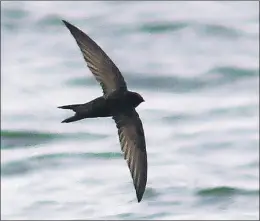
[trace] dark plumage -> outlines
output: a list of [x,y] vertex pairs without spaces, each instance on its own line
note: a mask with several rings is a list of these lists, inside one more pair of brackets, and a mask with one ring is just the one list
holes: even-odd
[[114,63],[98,45],[94,41],[78,28],[63,20],[64,23],[75,39],[89,68],[103,89],[103,95],[89,102],[82,104],[67,105],[58,107],[64,109],[70,109],[74,111],[75,115],[62,121],[62,123],[67,123],[77,121],[85,118],[108,117],[112,117],[114,120],[118,129],[118,134],[122,150],[129,167],[135,189],[138,202],[140,202],[146,187],[147,177],[147,157],[145,139],[142,123],[135,109],[140,103],[145,102],[141,95],[135,92],[128,91],[127,86],[121,73]]

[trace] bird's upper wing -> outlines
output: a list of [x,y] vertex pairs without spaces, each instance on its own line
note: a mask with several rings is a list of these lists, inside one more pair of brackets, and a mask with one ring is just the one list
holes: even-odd
[[127,87],[123,77],[119,70],[113,62],[99,46],[88,36],[82,31],[68,22],[64,20],[62,20],[71,33],[75,39],[78,45],[89,68],[94,75],[96,79],[100,84],[103,90],[104,96],[116,90],[127,90]]
[[136,195],[139,203],[141,201],[143,194],[145,190],[147,179],[147,157],[145,139],[142,123],[137,112],[134,110],[132,110],[127,113],[123,113],[113,117],[116,123],[118,129],[118,133],[122,151],[124,152],[124,157],[127,161],[131,174],[136,192]]

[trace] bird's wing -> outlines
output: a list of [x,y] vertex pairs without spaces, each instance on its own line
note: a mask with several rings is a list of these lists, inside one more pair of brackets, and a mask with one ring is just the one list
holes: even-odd
[[83,55],[85,61],[86,61],[87,65],[97,80],[100,84],[103,90],[104,95],[107,95],[116,90],[123,90],[123,91],[127,90],[127,87],[123,77],[116,65],[113,62],[99,46],[88,36],[82,31],[68,22],[64,20],[62,20],[71,33],[75,39]]
[[132,110],[127,113],[123,113],[113,117],[116,123],[118,129],[118,133],[122,151],[124,152],[124,157],[127,161],[133,181],[134,186],[136,191],[136,195],[139,203],[141,201],[143,194],[145,190],[147,179],[147,158],[145,138],[143,127],[140,119],[138,113],[134,110]]

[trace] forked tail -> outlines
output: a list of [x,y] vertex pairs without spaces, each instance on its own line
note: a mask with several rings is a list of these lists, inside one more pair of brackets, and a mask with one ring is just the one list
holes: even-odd
[[81,116],[76,113],[75,115],[66,119],[61,122],[62,123],[68,123],[80,120],[86,118],[83,116]]
[[69,109],[74,111],[75,112],[76,112],[74,116],[68,118],[62,121],[61,123],[68,123],[80,120],[86,117],[81,114],[77,112],[79,111],[81,106],[83,105],[81,104],[73,104],[75,105],[70,105],[60,106],[57,108],[65,109]]
[[75,104],[73,105],[68,105],[60,106],[57,108],[66,109],[70,109],[76,112],[76,110],[83,104]]
[[62,123],[68,123],[80,120],[86,118],[108,117],[112,116],[112,114],[109,107],[108,106],[106,101],[103,96],[101,96],[89,102],[82,104],[76,104],[61,106],[57,108],[73,110],[75,113],[75,115],[62,121]]

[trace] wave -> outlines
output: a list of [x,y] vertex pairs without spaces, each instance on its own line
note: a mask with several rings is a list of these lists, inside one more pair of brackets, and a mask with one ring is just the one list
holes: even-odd
[[157,33],[163,33],[172,31],[176,31],[181,30],[189,26],[190,24],[186,22],[156,22],[151,23],[145,23],[139,26],[139,27],[136,31],[140,32]]
[[227,186],[218,186],[220,187],[206,188],[202,189],[198,191],[197,190],[197,195],[204,197],[211,196],[222,197],[226,197],[234,195],[259,195],[259,189],[257,190],[249,190],[238,188],[231,187]]
[[25,147],[30,147],[49,142],[56,141],[60,139],[68,139],[72,138],[81,139],[98,139],[108,137],[105,135],[90,133],[51,133],[32,131],[26,131],[6,130],[2,130],[1,133],[1,149],[5,149]]
[[60,167],[64,168],[65,165],[68,165],[68,161],[72,161],[73,163],[77,162],[77,163],[81,160],[91,159],[106,160],[117,159],[122,158],[122,154],[118,152],[111,152],[91,153],[87,153],[77,152],[79,153],[72,152],[74,153],[62,153],[44,154],[37,156],[28,157],[21,160],[17,160],[5,163],[2,163],[1,168],[1,174],[4,178],[4,176],[14,176],[21,175],[33,172],[39,170],[47,169],[51,169]]

